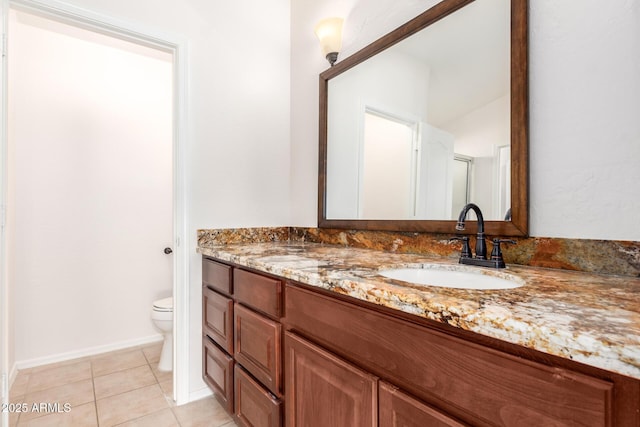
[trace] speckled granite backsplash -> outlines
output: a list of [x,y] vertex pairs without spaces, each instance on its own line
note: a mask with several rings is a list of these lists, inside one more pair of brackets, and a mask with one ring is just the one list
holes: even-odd
[[[202,230],[198,230],[198,246],[205,247],[235,243],[284,242],[312,242],[381,250],[399,253],[408,253],[434,255],[455,258],[459,256],[460,242],[448,242],[452,235],[405,232],[390,232],[290,227],[274,227],[272,228],[251,228]],[[514,238],[518,243],[514,245],[503,245],[503,254],[506,263],[540,267],[640,277],[640,242],[600,240],[549,238]]]

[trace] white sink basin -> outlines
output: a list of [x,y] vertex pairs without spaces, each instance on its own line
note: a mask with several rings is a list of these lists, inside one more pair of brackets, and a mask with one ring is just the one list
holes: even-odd
[[463,289],[486,290],[511,289],[520,287],[524,285],[524,281],[510,274],[501,272],[485,271],[479,272],[460,269],[443,269],[442,266],[425,266],[421,268],[399,268],[393,269],[381,270],[377,273],[388,278],[410,283],[414,285],[422,285],[440,287]]

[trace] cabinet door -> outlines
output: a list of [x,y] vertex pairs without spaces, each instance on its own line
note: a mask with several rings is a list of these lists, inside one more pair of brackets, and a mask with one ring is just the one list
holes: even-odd
[[379,383],[379,427],[464,427],[465,425],[401,391],[395,386],[382,382]]
[[377,378],[342,360],[323,349],[287,331],[285,335],[285,359],[286,423],[287,427],[377,427]]
[[212,389],[216,398],[229,413],[233,415],[234,409],[234,405],[233,401],[234,393],[233,369],[234,363],[232,358],[216,346],[208,337],[203,336],[203,379]]
[[281,395],[281,325],[236,303],[235,308],[235,359],[241,365],[275,394]]
[[226,351],[231,354],[233,353],[233,300],[225,297],[205,287],[203,287],[203,327],[204,333],[212,339]]
[[236,365],[235,372],[235,386],[236,416],[239,425],[245,427],[281,427],[281,401],[267,391],[238,365]]

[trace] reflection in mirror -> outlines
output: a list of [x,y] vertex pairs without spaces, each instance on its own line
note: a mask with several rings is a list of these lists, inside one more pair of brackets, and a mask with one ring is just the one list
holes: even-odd
[[359,218],[395,219],[401,217],[413,217],[415,210],[415,192],[416,162],[414,146],[414,131],[410,124],[377,114],[373,111],[367,110],[364,115],[364,127],[362,153],[361,182],[358,205],[360,209]]
[[453,196],[452,200],[453,212],[460,212],[464,206],[470,202],[471,176],[474,158],[460,155],[454,155],[453,174]]
[[[510,25],[509,0],[478,0],[331,80],[328,89],[328,154],[327,218],[448,220],[457,218],[462,198],[482,206],[487,219],[503,219],[507,208],[504,196],[510,180],[500,172],[499,148],[509,145],[510,134],[509,109],[509,57]],[[455,157],[469,159],[466,184],[462,196],[454,182]]]
[[471,201],[482,207],[485,219],[502,222],[512,207],[512,191],[519,193],[514,205],[518,224],[496,227],[503,234],[526,234],[527,210],[526,155],[526,0],[445,0],[420,16],[327,71],[321,75],[321,159],[319,225],[355,228],[439,231],[447,228],[446,222],[457,218],[462,206]]

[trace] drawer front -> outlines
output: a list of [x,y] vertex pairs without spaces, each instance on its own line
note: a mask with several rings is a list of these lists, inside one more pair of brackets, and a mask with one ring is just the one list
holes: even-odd
[[282,314],[282,281],[243,270],[236,269],[234,275],[234,289],[236,300],[274,318],[280,318]]
[[275,394],[280,395],[281,391],[281,325],[236,303],[235,310],[235,359],[241,365]]
[[379,386],[379,427],[464,427],[465,425],[401,391],[397,387],[380,381]]
[[[319,347],[287,331],[285,335],[286,397],[286,427],[324,427],[329,426],[360,427],[377,427],[377,386],[378,378],[352,365]],[[422,427],[430,424],[421,424]]]
[[272,395],[266,390],[256,381],[252,378],[238,365],[235,366],[235,387],[236,419],[240,425],[250,427],[279,427],[282,425],[281,404],[281,400]]
[[232,281],[232,267],[212,260],[203,256],[202,271],[202,277],[203,285],[216,290],[224,294],[229,295],[233,294]]
[[208,337],[203,336],[203,379],[213,391],[216,398],[230,415],[234,413],[234,389],[233,372],[234,363],[233,359],[216,346]]
[[211,338],[227,352],[233,355],[233,300],[223,296],[205,287],[203,290],[203,332]]
[[488,348],[403,320],[352,304],[337,300],[300,288],[287,286],[286,293],[287,316],[283,323],[313,338],[332,351],[350,360],[357,360],[360,365],[374,374],[390,379],[412,394],[470,424],[488,426],[557,425],[612,426],[612,383],[563,369],[551,367]]

